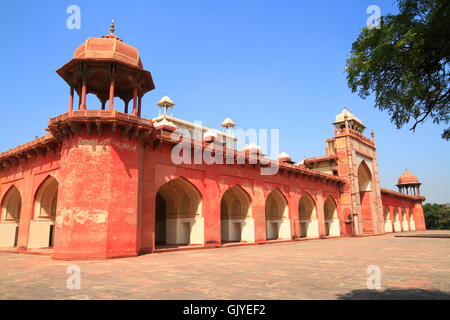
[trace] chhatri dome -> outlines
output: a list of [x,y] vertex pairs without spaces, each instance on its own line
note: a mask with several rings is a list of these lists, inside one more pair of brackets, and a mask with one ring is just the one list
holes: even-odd
[[158,103],[156,104],[160,107],[171,107],[175,106],[175,104],[171,99],[171,98],[166,95],[167,96],[162,97]]
[[399,177],[397,186],[399,190],[399,192],[404,193],[411,195],[420,195],[420,188],[421,184],[416,176],[406,170],[406,172]]
[[100,37],[90,37],[81,45],[75,50],[73,58],[76,59],[93,59],[97,60],[112,59],[143,69],[143,65],[140,56],[139,51],[134,47],[125,43],[114,34],[115,30],[114,19],[110,28],[110,34]]
[[230,117],[228,117],[222,122],[221,126],[225,128],[232,128],[236,126],[236,125],[232,120]]
[[398,185],[419,184],[419,181],[417,177],[411,173],[407,171],[405,173],[401,175],[398,179]]
[[[132,115],[140,116],[141,112],[141,98],[148,92],[155,88],[150,71],[144,70],[139,51],[134,47],[125,43],[114,34],[115,31],[114,20],[111,25],[109,34],[101,37],[90,37],[74,51],[73,59],[56,71],[67,83],[71,89],[71,100],[73,100],[73,90],[80,96],[79,110],[87,110],[86,101],[86,95],[90,93],[96,95],[102,103],[102,109],[105,109],[106,102],[109,101],[109,110],[115,109],[114,104],[114,97],[118,97],[124,101],[125,105],[124,113],[128,113],[128,103],[133,100],[133,108]],[[72,101],[69,107],[69,113],[73,108]]]

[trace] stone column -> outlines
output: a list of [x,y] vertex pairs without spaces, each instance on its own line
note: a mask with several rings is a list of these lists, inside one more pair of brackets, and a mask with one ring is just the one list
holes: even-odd
[[71,85],[70,90],[69,103],[68,108],[68,112],[72,112],[73,110],[74,94],[74,87],[72,86]]
[[325,221],[324,212],[324,201],[322,193],[319,192],[317,195],[317,200],[316,207],[317,215],[319,230],[319,237],[325,237],[326,235]]
[[109,105],[108,110],[114,110],[114,103],[115,85],[116,75],[117,71],[117,67],[114,65],[112,65],[111,68],[111,78],[109,94]]
[[133,93],[133,106],[132,115],[136,116],[137,114],[137,97],[138,89],[139,88],[135,87]]

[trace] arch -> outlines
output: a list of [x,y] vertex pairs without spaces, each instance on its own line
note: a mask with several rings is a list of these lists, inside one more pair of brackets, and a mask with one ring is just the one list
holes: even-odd
[[409,225],[406,212],[405,208],[402,208],[402,216],[401,214],[402,222],[402,231],[409,231]]
[[363,233],[373,233],[374,230],[372,212],[372,174],[370,169],[365,160],[363,160],[358,167],[357,173],[358,179],[359,192],[361,208],[361,220],[363,229]]
[[366,161],[363,160],[360,164],[358,168],[357,174],[358,176],[358,183],[360,192],[364,191],[367,192],[372,190],[371,185],[372,175],[370,169],[367,164]]
[[401,224],[399,216],[398,209],[396,208],[394,208],[394,231],[396,232],[400,232],[401,230]]
[[243,188],[238,185],[234,185],[225,192],[222,197],[220,206],[221,212],[221,236],[222,242],[242,242],[240,241],[254,242],[254,221],[252,216],[251,203],[251,198]]
[[34,214],[34,219],[55,219],[56,215],[56,208],[58,193],[58,181],[54,177],[49,175],[41,184],[37,190],[35,195]]
[[298,207],[300,224],[300,236],[302,237],[315,238],[319,238],[319,233],[317,217],[316,209],[316,205],[311,195],[306,193],[300,198]]
[[384,206],[383,210],[384,226],[384,231],[387,233],[389,233],[393,231],[392,227],[392,223],[389,210],[387,206]]
[[30,222],[29,236],[28,243],[28,248],[40,248],[53,247],[55,227],[54,226],[56,215],[59,182],[52,176],[50,174],[41,184],[37,190],[34,199],[34,211],[33,218]]
[[204,244],[204,222],[202,214],[202,197],[200,191],[189,181],[181,176],[167,182],[159,188],[156,194],[155,209],[155,241],[157,246],[174,246],[194,244]]
[[0,221],[0,247],[16,247],[18,239],[19,227],[21,213],[22,203],[22,198],[20,192],[16,186],[11,186],[4,196],[2,201]]
[[324,212],[325,232],[326,236],[340,236],[340,223],[338,217],[337,210],[337,206],[335,200],[330,196],[329,195],[324,203]]
[[266,199],[265,207],[266,227],[266,240],[286,239],[290,239],[291,235],[289,215],[288,207],[286,199],[280,190],[274,188],[269,194]]

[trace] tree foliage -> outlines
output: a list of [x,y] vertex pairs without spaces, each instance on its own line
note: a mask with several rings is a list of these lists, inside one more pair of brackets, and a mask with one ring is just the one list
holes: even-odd
[[434,204],[430,204],[428,203],[423,206],[425,218],[427,229],[438,230],[450,230],[450,205]]
[[[353,43],[351,53],[346,66],[348,86],[361,97],[365,98],[371,94],[375,93],[375,107],[388,112],[393,123],[400,128],[414,120],[411,130],[415,131],[418,125],[430,117],[435,124],[443,123],[448,124],[450,120],[449,112],[450,108],[450,77],[449,73],[450,43],[450,0],[398,0],[399,14],[395,15],[387,15],[381,18],[381,27],[373,29],[363,28],[357,40]],[[450,140],[450,126],[444,130],[442,135],[444,139]]]

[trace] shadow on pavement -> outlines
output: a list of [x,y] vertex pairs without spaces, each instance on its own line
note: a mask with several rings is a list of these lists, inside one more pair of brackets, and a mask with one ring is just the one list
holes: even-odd
[[338,300],[450,300],[450,292],[446,292],[437,290],[432,290],[416,289],[412,288],[410,289],[387,289],[383,291],[377,290],[371,290],[367,289],[363,290],[354,290],[348,293],[341,295],[337,295]]

